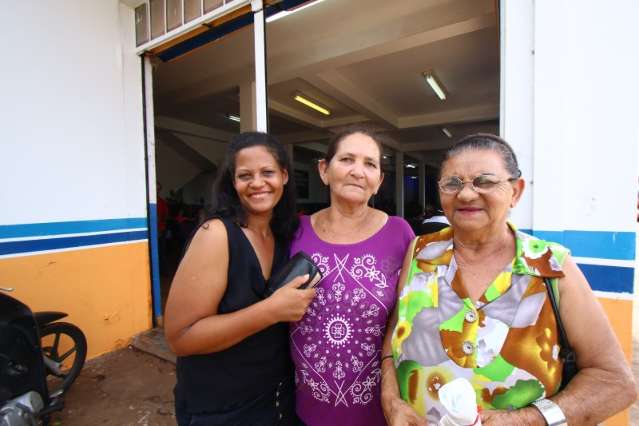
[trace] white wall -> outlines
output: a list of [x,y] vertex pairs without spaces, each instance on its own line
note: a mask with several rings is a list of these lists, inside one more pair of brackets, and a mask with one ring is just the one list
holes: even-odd
[[133,52],[134,40],[133,10],[114,0],[69,0],[54,2],[24,0],[3,4],[0,31],[0,48],[4,54],[0,71],[0,142],[0,179],[3,183],[0,192],[0,224],[6,224],[146,216],[146,201],[140,60]]
[[533,163],[533,141],[534,99],[533,94],[534,46],[533,0],[513,1],[502,0],[500,4],[501,81],[500,86],[501,95],[500,108],[500,135],[506,139],[512,146],[516,153],[522,174],[528,185],[518,206],[512,213],[512,220],[520,227],[528,229],[532,228],[532,213],[533,193],[532,189]]
[[503,0],[502,5],[502,115],[501,132],[514,146],[520,158],[523,173],[528,183],[527,193],[513,215],[521,227],[539,230],[635,231],[636,185],[639,168],[639,132],[636,103],[639,93],[639,59],[636,43],[639,38],[639,28],[634,21],[639,14],[639,3],[633,0],[621,0],[607,7],[596,1],[564,0],[558,2],[525,0],[513,2]]
[[[639,56],[637,52],[639,3],[634,0],[623,0],[604,5],[596,1],[564,0],[559,2],[535,1],[534,132],[535,184],[534,227],[538,229],[565,229],[635,231],[636,187],[638,171],[639,128],[637,124],[637,99],[639,95]],[[550,205],[561,206],[559,214]]]

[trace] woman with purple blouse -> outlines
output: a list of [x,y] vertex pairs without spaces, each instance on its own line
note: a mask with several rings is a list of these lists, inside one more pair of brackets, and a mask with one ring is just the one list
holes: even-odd
[[291,352],[295,367],[296,393],[296,411],[301,420],[309,426],[324,425],[374,426],[386,424],[380,403],[381,349],[387,321],[396,301],[396,287],[404,255],[414,236],[409,224],[404,220],[368,206],[369,199],[378,191],[383,179],[381,168],[382,147],[375,134],[365,128],[350,128],[332,138],[325,158],[319,162],[319,173],[322,180],[330,188],[330,206],[312,215],[302,217],[300,227],[291,248],[291,256],[302,249],[312,257],[322,272],[323,278],[318,285],[316,296],[302,319],[291,325],[290,334]]

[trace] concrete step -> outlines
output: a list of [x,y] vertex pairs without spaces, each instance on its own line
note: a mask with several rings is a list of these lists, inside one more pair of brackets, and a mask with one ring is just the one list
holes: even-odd
[[132,344],[134,348],[175,364],[176,360],[176,355],[171,351],[165,338],[164,333],[162,328],[153,328],[134,337]]

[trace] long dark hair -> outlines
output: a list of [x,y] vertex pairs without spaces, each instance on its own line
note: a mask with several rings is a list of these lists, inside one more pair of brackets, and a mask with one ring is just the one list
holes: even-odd
[[296,205],[294,175],[288,155],[284,147],[271,135],[259,132],[245,132],[233,137],[227,148],[225,158],[219,170],[214,186],[212,213],[211,217],[220,217],[229,218],[241,226],[247,226],[247,213],[241,203],[233,184],[235,172],[235,164],[237,153],[243,149],[261,145],[270,152],[282,170],[286,170],[288,174],[288,181],[284,186],[282,197],[276,205],[273,211],[273,215],[270,223],[272,231],[276,238],[287,243],[291,241],[297,229],[299,222],[296,212]]

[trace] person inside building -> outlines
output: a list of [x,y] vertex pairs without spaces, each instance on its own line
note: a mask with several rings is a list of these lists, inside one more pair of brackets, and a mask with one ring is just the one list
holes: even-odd
[[[384,342],[382,407],[390,425],[435,424],[447,413],[439,399],[438,390],[453,379],[464,378],[472,384],[483,425],[596,424],[629,406],[637,397],[633,375],[605,314],[585,278],[566,249],[558,244],[538,239],[519,231],[508,219],[510,211],[520,199],[525,187],[514,151],[503,139],[491,134],[475,134],[464,138],[448,150],[444,158],[438,183],[442,207],[451,225],[440,232],[419,237],[405,258],[399,289],[399,299]],[[569,374],[569,345],[576,356],[576,374]],[[565,329],[567,343],[560,347],[559,320]],[[559,303],[558,315],[553,312],[552,299]]]
[[162,186],[159,180],[156,184],[156,189],[157,193],[156,197],[157,215],[158,251],[160,271],[161,275],[166,275],[167,267],[166,263],[167,259],[167,237],[166,233],[167,227],[167,221],[169,213],[168,205],[165,199],[161,196]]
[[195,233],[177,271],[169,294],[165,315],[165,334],[171,348],[177,355],[177,383],[175,389],[176,418],[179,425],[285,425],[296,424],[292,370],[288,341],[288,321],[299,321],[315,294],[315,289],[297,289],[308,277],[297,277],[268,297],[264,297],[267,279],[287,262],[289,245],[298,223],[295,211],[294,186],[290,182],[291,168],[285,149],[271,135],[251,132],[234,137],[230,143],[216,183],[214,217],[203,223]]
[[331,205],[309,216],[302,216],[300,227],[291,248],[292,255],[302,250],[310,255],[323,273],[323,278],[316,287],[317,294],[301,321],[291,324],[291,349],[296,375],[296,408],[298,416],[308,426],[340,425],[359,426],[386,425],[380,403],[380,355],[386,323],[395,303],[395,292],[403,257],[414,236],[410,226],[403,218],[391,216],[369,206],[369,200],[379,190],[383,177],[381,166],[382,147],[376,134],[364,128],[352,127],[338,134],[330,141],[325,158],[320,161],[318,167],[321,179],[329,188]]
[[446,217],[441,209],[435,207],[431,204],[426,206],[424,217],[421,223],[420,228],[420,234],[426,234],[439,231],[444,228],[450,225]]

